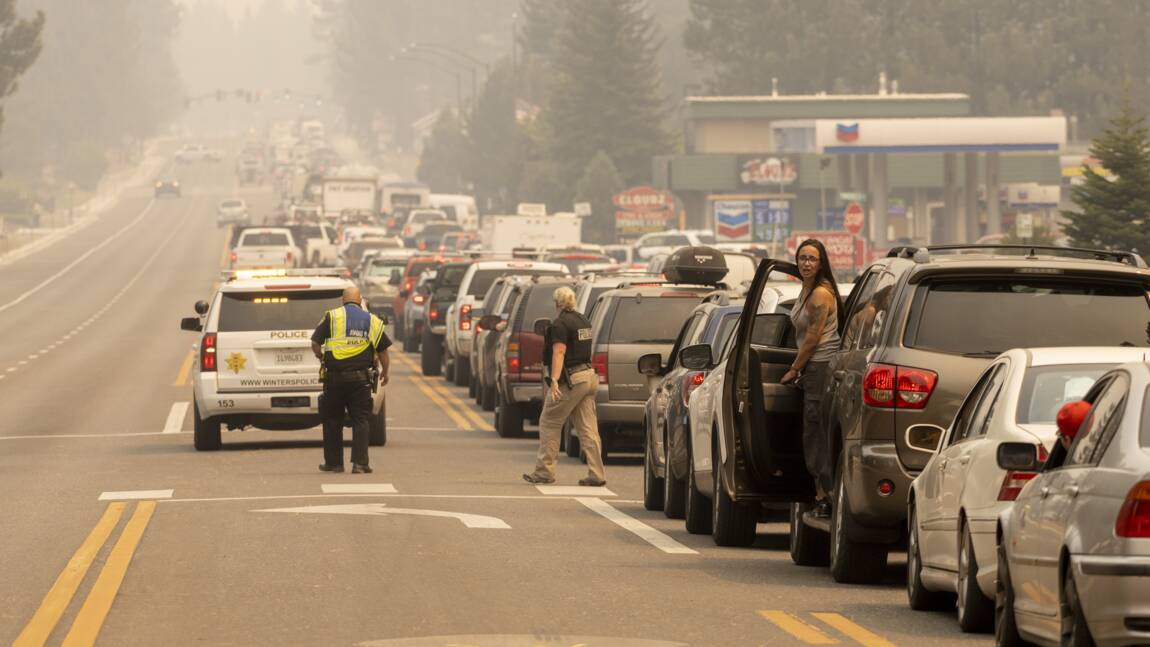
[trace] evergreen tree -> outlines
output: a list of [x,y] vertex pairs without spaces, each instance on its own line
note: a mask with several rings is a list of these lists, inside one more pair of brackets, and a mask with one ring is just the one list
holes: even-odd
[[464,176],[474,187],[475,198],[482,212],[512,213],[517,201],[518,183],[523,167],[527,143],[525,129],[517,122],[513,80],[509,67],[501,65],[495,69],[485,83],[474,110],[468,120],[467,135],[468,151]]
[[[17,81],[38,57],[41,49],[41,33],[44,22],[44,13],[38,12],[33,20],[21,18],[17,13],[16,0],[0,0],[0,100],[10,95],[17,90]],[[3,125],[3,112],[0,106],[0,125]]]
[[601,150],[614,162],[625,183],[631,184],[649,181],[652,156],[669,150],[669,139],[662,126],[663,116],[660,76],[655,61],[659,47],[654,25],[643,0],[569,0],[565,5],[564,21],[557,37],[552,64],[555,76],[543,114],[544,155],[553,164],[566,195],[562,202],[569,203],[573,188],[592,158]]
[[1064,228],[1077,245],[1150,252],[1150,135],[1143,115],[1136,113],[1128,95],[1122,100],[1120,113],[1093,143],[1090,152],[1113,177],[1113,181],[1089,166],[1084,167],[1082,184],[1071,189],[1072,198],[1081,211],[1065,211],[1062,215],[1070,221]]
[[464,187],[462,162],[467,154],[467,143],[458,117],[454,111],[446,107],[441,112],[430,137],[424,145],[417,170],[417,178],[429,186],[434,193],[461,193]]
[[576,186],[575,195],[575,202],[589,202],[591,206],[591,216],[584,219],[583,226],[583,241],[600,244],[610,244],[615,242],[615,211],[612,199],[614,195],[622,191],[625,187],[623,180],[611,159],[605,152],[599,151],[589,162]]

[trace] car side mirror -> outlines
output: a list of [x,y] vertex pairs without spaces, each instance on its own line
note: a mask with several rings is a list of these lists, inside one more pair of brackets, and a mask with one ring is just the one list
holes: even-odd
[[399,295],[402,298],[408,298],[411,294],[409,290],[400,290]]
[[495,329],[502,320],[500,316],[496,314],[488,314],[481,317],[478,322],[480,327],[489,330]]
[[1005,442],[998,445],[996,457],[998,466],[1002,469],[1010,471],[1026,471],[1031,472],[1038,471],[1043,464],[1039,461],[1038,449],[1035,444],[1018,442]]
[[660,353],[649,353],[639,357],[637,364],[638,371],[644,375],[653,376],[659,375],[662,370],[662,359]]
[[203,328],[202,326],[200,317],[186,317],[181,319],[180,324],[180,329],[186,331],[201,332]]
[[194,308],[195,312],[200,315],[206,315],[209,309],[209,305],[206,301],[200,300],[195,303]]
[[533,323],[532,329],[535,334],[542,336],[546,335],[551,325],[551,320],[544,318],[538,318]]
[[683,367],[694,370],[703,370],[710,369],[713,365],[712,349],[709,344],[697,344],[683,348],[679,352],[680,363]]
[[932,453],[936,451],[940,445],[944,431],[943,429],[934,425],[921,424],[909,427],[906,432],[906,439],[908,446],[918,450]]
[[393,273],[389,280],[389,284],[393,286],[397,286],[401,284],[402,280],[402,275],[397,273]]

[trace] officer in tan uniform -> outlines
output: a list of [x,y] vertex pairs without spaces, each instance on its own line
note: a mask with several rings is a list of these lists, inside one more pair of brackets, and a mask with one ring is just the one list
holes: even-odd
[[548,374],[545,378],[547,392],[539,423],[540,445],[535,472],[523,475],[524,480],[537,484],[549,484],[555,481],[556,465],[564,422],[571,416],[583,450],[587,456],[588,476],[578,482],[583,486],[602,486],[606,483],[595,409],[595,398],[598,387],[598,377],[591,364],[592,326],[582,314],[575,311],[576,297],[571,288],[563,286],[554,291],[554,302],[559,313],[552,323],[548,337],[550,349],[545,351],[551,358]]

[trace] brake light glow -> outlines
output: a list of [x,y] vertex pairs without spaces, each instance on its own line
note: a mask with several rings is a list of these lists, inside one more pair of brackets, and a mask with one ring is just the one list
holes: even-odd
[[421,294],[416,294],[412,297],[415,304],[423,304],[426,299],[425,295]]
[[235,263],[237,259],[237,253],[233,252],[230,255],[230,259],[232,263]]
[[684,376],[682,384],[682,401],[685,406],[689,404],[689,398],[691,394],[696,388],[702,384],[706,376],[705,372],[697,371],[688,374]]
[[203,336],[200,348],[200,370],[203,372],[216,372],[216,333],[207,333]]
[[429,319],[433,322],[439,319],[439,311],[436,306],[432,305],[429,311]]
[[930,370],[875,363],[868,366],[863,381],[863,400],[866,405],[881,408],[915,409],[924,409],[937,382],[937,374]]
[[592,365],[598,376],[599,382],[601,384],[608,384],[608,357],[607,353],[596,353],[592,355]]
[[1115,530],[1116,536],[1131,538],[1150,538],[1150,481],[1141,481],[1131,488],[1121,508],[1116,523]]
[[521,372],[521,361],[519,355],[520,344],[519,339],[520,333],[514,333],[509,339],[505,351],[508,373],[513,374],[517,374]]
[[471,315],[472,306],[469,304],[464,304],[460,307],[459,330],[471,330],[472,326]]
[[286,253],[286,261],[289,263],[293,262],[294,257],[293,253],[289,251],[289,252]]
[[1013,471],[1007,471],[1001,484],[997,499],[999,501],[1015,501],[1019,495],[1024,486],[1037,475],[1035,472]]
[[521,369],[519,357],[507,357],[507,369],[509,373],[520,373]]

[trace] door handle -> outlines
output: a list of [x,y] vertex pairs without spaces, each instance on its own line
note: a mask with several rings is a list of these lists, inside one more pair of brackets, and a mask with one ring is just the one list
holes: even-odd
[[966,465],[970,462],[970,457],[968,456],[963,456],[959,458],[958,457],[957,462],[962,465]]
[[1071,498],[1075,498],[1079,493],[1079,486],[1075,485],[1072,485],[1066,488],[1067,495]]
[[1046,486],[1045,486],[1040,489],[1040,495],[1042,498],[1046,498],[1049,494],[1050,492],[1050,488]]
[[947,465],[949,461],[950,460],[945,458],[940,460],[940,462],[939,467],[940,471],[945,471]]
[[846,370],[837,370],[832,373],[832,379],[835,381],[840,381],[845,378],[846,374]]

